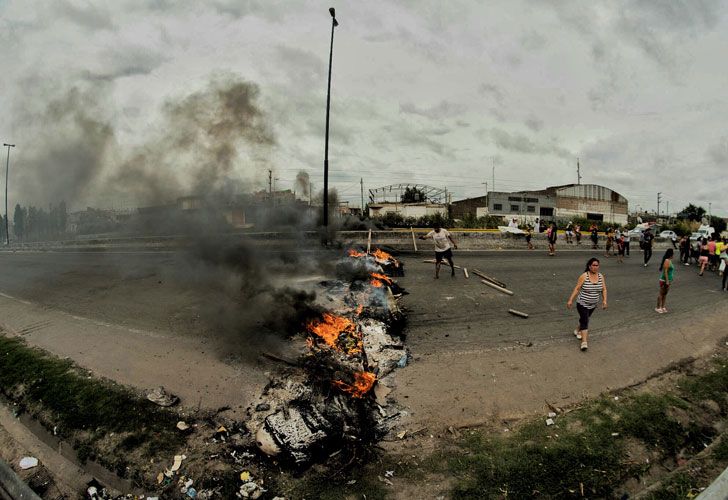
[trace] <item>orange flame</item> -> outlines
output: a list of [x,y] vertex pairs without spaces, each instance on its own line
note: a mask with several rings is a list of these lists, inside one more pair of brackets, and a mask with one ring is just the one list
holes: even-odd
[[350,394],[352,397],[359,398],[363,397],[366,393],[370,391],[376,380],[376,376],[373,372],[354,372],[354,383],[350,385],[344,382],[336,380],[332,381],[332,384],[344,392]]
[[379,273],[371,273],[371,276],[389,285],[393,283],[393,280],[387,276],[383,274]]
[[360,252],[354,249],[349,249],[348,251],[348,255],[351,257],[357,257],[355,258],[363,257],[367,254]]
[[323,340],[326,344],[333,348],[337,349],[337,342],[341,333],[345,332],[354,333],[354,324],[348,319],[344,317],[338,316],[328,313],[323,313],[323,320],[313,320],[308,323],[308,329]]
[[371,285],[377,288],[379,288],[383,287],[383,283],[380,281],[376,279],[369,280]]
[[377,260],[386,261],[392,259],[390,260],[395,260],[391,255],[379,249],[374,249],[371,253]]

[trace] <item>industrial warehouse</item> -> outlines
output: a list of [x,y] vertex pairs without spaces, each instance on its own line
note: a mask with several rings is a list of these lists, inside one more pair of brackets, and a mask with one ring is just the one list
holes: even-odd
[[538,219],[545,222],[567,220],[573,218],[582,218],[595,221],[601,221],[619,225],[628,224],[628,201],[624,196],[606,187],[594,184],[568,184],[549,187],[542,190],[507,192],[491,191],[485,196],[456,201],[451,204],[451,217],[459,219],[469,215],[478,217],[487,216],[500,216],[506,219],[516,218],[520,224],[532,224]]
[[457,219],[488,216],[503,217],[505,221],[516,218],[519,224],[534,224],[537,218],[541,222],[562,221],[578,218],[624,226],[628,221],[628,201],[624,196],[606,187],[594,184],[570,184],[548,187],[542,190],[532,190],[508,192],[498,191],[489,191],[487,195],[450,202],[447,190],[421,185],[400,184],[370,190],[369,216],[375,218],[394,213],[406,218],[414,218],[439,214]]

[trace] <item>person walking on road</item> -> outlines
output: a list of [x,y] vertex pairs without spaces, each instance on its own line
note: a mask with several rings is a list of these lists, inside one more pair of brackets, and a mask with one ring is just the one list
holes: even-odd
[[652,255],[652,248],[654,237],[652,233],[650,228],[647,228],[643,233],[642,238],[643,236],[643,247],[644,267],[647,267],[650,259]]
[[590,236],[592,243],[592,249],[596,249],[597,248],[598,240],[598,229],[597,225],[593,223],[590,227],[591,236]]
[[680,258],[680,262],[689,267],[690,249],[690,243],[689,239],[687,235],[683,235],[679,242]]
[[620,234],[616,240],[616,245],[618,253],[618,260],[617,258],[618,263],[622,263],[624,259],[625,253],[625,238],[624,233]]
[[598,305],[600,294],[602,298],[602,308],[607,309],[607,289],[604,277],[599,271],[600,261],[596,258],[592,258],[587,261],[585,272],[579,276],[576,285],[567,302],[567,308],[571,309],[574,301],[576,298],[576,307],[579,314],[579,323],[577,328],[573,331],[577,339],[581,340],[580,349],[585,352],[588,348],[588,336],[589,320],[591,315]]
[[609,227],[606,232],[605,255],[605,257],[609,257],[612,252],[613,249],[614,235],[613,231],[611,227]]
[[547,235],[549,256],[555,256],[555,247],[557,239],[557,225],[553,221],[547,230]]
[[452,237],[451,233],[445,229],[441,228],[439,224],[435,224],[434,229],[425,235],[419,237],[419,239],[425,239],[430,238],[433,240],[435,247],[435,258],[436,262],[435,273],[435,279],[439,279],[439,273],[441,265],[443,259],[446,259],[451,268],[451,276],[455,277],[455,268],[452,257],[452,248],[457,249],[457,245]]
[[709,260],[709,256],[708,243],[706,238],[702,238],[700,241],[698,248],[699,248],[699,254],[698,263],[700,267],[699,272],[699,276],[703,276],[705,268],[708,266]]
[[575,227],[574,231],[576,239],[576,243],[577,245],[581,245],[581,239],[582,235],[581,230],[581,225],[577,224]]
[[531,226],[529,224],[526,228],[525,232],[526,232],[525,238],[527,245],[527,249],[531,250],[535,249],[531,241],[532,239],[532,235],[533,231]]
[[660,268],[661,270],[659,281],[659,292],[657,302],[656,312],[662,314],[668,312],[665,306],[666,297],[673,279],[674,267],[672,263],[672,259],[675,251],[671,248],[668,248],[665,253],[662,259]]

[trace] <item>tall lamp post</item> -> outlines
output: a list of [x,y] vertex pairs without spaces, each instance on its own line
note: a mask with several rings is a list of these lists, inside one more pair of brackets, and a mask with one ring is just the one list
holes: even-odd
[[330,96],[333,48],[334,32],[334,28],[339,25],[335,15],[335,10],[333,7],[329,9],[332,19],[331,37],[327,92],[326,113],[325,138],[324,178],[323,199],[323,225],[326,229],[328,226],[328,155],[329,133]]
[[5,242],[6,246],[9,246],[9,235],[8,212],[8,180],[9,164],[9,160],[10,148],[15,146],[14,144],[10,144],[4,143],[2,147],[7,147],[6,173],[5,198],[5,224],[6,240]]

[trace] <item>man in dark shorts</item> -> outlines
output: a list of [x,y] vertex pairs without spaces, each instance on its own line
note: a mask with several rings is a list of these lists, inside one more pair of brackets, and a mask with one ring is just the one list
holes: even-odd
[[454,265],[452,257],[452,248],[457,249],[457,246],[450,233],[445,229],[441,228],[439,224],[435,224],[433,230],[426,235],[418,237],[421,239],[425,239],[429,238],[433,239],[435,246],[435,258],[436,262],[435,279],[439,279],[439,273],[441,265],[443,259],[446,259],[451,268],[451,276],[454,277],[455,275]]
[[651,231],[651,228],[648,227],[643,233],[643,247],[644,267],[648,267],[648,263],[652,255],[652,248],[654,237]]

